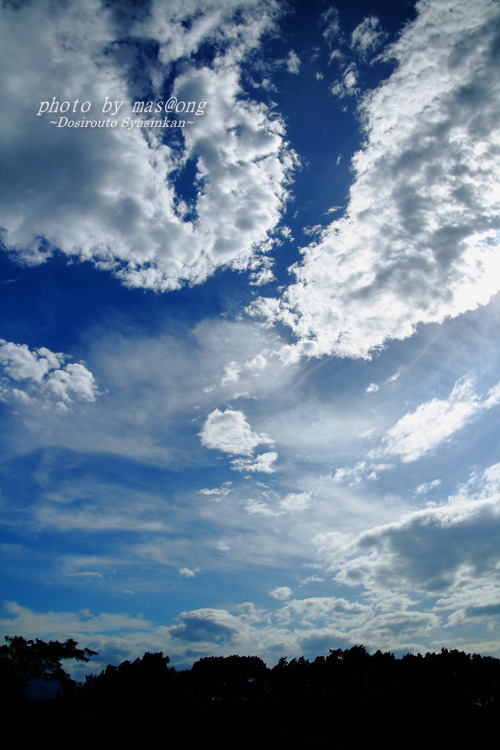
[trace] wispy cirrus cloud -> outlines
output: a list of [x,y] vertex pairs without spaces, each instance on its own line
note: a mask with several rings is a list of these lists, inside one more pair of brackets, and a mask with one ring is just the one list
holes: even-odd
[[483,400],[476,394],[473,381],[468,378],[456,383],[448,399],[433,399],[419,406],[413,411],[402,417],[394,426],[390,428],[382,440],[384,447],[380,450],[373,451],[372,456],[384,455],[391,456],[399,456],[403,462],[411,462],[432,451],[471,421],[477,414],[500,403],[500,385],[494,386]]

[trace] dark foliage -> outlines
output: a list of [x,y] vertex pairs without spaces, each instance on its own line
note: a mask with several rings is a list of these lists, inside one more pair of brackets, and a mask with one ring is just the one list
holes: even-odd
[[157,706],[171,697],[171,689],[174,670],[168,667],[169,657],[159,653],[145,653],[143,657],[132,662],[126,661],[118,666],[109,666],[98,676],[92,675],[88,676],[84,685],[81,690],[82,697],[94,701],[105,702],[117,705]]
[[56,641],[45,642],[39,639],[34,640],[27,640],[20,636],[5,636],[6,645],[0,645],[0,695],[5,703],[23,699],[30,681],[35,680],[57,681],[66,694],[74,691],[76,684],[60,664],[62,660],[73,659],[87,663],[91,657],[97,653],[87,648],[78,649],[76,640],[68,639],[63,643]]
[[[64,698],[52,703],[64,709],[66,718],[73,713],[98,717],[107,722],[116,716],[149,717],[154,726],[165,717],[185,717],[210,722],[219,719],[242,722],[239,726],[255,727],[261,721],[289,722],[313,722],[316,728],[325,722],[351,719],[361,715],[372,722],[390,714],[409,717],[438,715],[486,717],[498,715],[500,707],[500,660],[446,649],[423,656],[409,654],[398,660],[391,654],[378,651],[372,655],[361,645],[345,650],[337,649],[310,662],[303,657],[291,659],[283,658],[271,669],[257,656],[202,657],[190,670],[177,671],[169,665],[169,657],[159,653],[148,653],[132,662],[126,661],[118,666],[109,666],[99,674],[89,676],[76,690],[66,689]],[[74,658],[85,662],[95,653],[87,649],[78,649],[75,641],[58,642],[28,641],[17,637],[7,639],[7,645],[0,647],[0,660],[3,695],[22,694],[28,681],[35,677],[57,679],[70,689],[75,686],[61,666],[61,659]]]

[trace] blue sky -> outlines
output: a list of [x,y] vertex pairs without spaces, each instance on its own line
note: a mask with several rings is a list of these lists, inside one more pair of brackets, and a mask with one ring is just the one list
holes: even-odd
[[[258,654],[271,665],[282,656],[313,656],[357,644],[400,654],[448,647],[498,656],[500,535],[499,378],[499,88],[497,7],[490,0],[350,3],[174,0],[4,3],[0,31],[2,121],[0,403],[2,418],[1,528],[2,580],[0,620],[4,634],[74,639],[99,652],[91,669],[161,649],[180,668],[205,655]],[[157,104],[161,114],[134,114],[135,102]],[[118,112],[105,112],[106,102],[117,102]]]

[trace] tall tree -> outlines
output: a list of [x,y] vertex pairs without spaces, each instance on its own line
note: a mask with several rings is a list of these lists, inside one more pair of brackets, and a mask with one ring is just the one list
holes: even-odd
[[72,659],[83,662],[88,662],[91,657],[98,653],[87,648],[79,649],[76,640],[68,639],[62,643],[58,641],[27,640],[21,636],[5,636],[6,645],[0,646],[0,678],[2,696],[8,699],[23,697],[26,689],[31,680],[38,679],[59,681],[65,693],[70,692],[76,684],[60,664],[62,660]]

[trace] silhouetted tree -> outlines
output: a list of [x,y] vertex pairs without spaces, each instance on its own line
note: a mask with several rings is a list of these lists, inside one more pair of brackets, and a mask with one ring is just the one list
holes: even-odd
[[194,663],[190,672],[188,680],[184,679],[184,683],[188,688],[190,699],[202,710],[215,709],[237,711],[248,711],[262,705],[265,699],[266,691],[267,666],[259,657],[231,655],[227,657],[205,657]]
[[88,662],[91,657],[98,653],[87,648],[79,649],[76,640],[68,639],[63,643],[58,641],[28,640],[20,636],[5,636],[6,645],[0,646],[0,679],[2,687],[2,697],[7,700],[17,700],[23,698],[26,690],[31,680],[40,679],[50,681],[57,681],[61,686],[65,694],[70,693],[76,685],[61,665],[62,660],[73,659],[83,662]]
[[169,657],[160,652],[156,653],[146,652],[143,657],[131,662],[127,660],[118,666],[107,666],[105,670],[98,675],[88,675],[82,690],[83,695],[88,699],[120,705],[127,704],[148,707],[160,704],[168,700],[170,696],[174,669],[168,667]]

